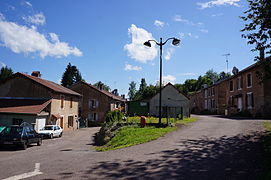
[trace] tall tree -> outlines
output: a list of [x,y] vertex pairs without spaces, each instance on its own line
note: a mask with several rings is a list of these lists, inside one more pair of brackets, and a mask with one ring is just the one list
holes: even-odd
[[139,91],[143,91],[147,86],[147,84],[145,78],[142,78],[141,81],[139,89]]
[[69,87],[73,85],[73,84],[78,82],[82,80],[83,80],[81,74],[77,68],[76,66],[72,66],[71,63],[69,63],[66,68],[65,72],[63,74],[61,82],[61,85],[65,87]]
[[130,100],[133,100],[134,97],[136,92],[136,84],[133,80],[129,85],[129,90],[128,95]]
[[[245,24],[245,26],[241,31],[243,32],[242,37],[248,39],[248,44],[255,44],[255,48],[251,50],[254,51],[266,50],[268,54],[271,54],[271,41],[270,43],[271,35],[271,1],[269,0],[247,0],[249,4],[249,8],[248,10],[244,12],[245,16],[241,17],[247,24]],[[256,57],[257,60],[260,57]],[[246,32],[248,33],[243,33]]]
[[0,73],[0,82],[11,76],[13,73],[12,69],[7,67],[8,66],[5,66],[1,68]]
[[111,88],[107,85],[100,81],[99,81],[94,84],[93,85],[99,88],[103,88],[102,89],[107,91],[110,92]]

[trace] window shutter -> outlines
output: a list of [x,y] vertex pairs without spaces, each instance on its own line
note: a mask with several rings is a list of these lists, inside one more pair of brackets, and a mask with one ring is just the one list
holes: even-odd
[[246,94],[245,103],[246,103],[246,107],[248,107],[248,94]]
[[254,97],[252,92],[251,95],[251,106],[254,107]]
[[96,101],[96,107],[100,106],[99,105],[99,101],[97,99]]

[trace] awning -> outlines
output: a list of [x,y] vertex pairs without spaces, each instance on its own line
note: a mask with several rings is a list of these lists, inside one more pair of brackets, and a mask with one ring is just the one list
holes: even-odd
[[53,117],[57,119],[60,119],[62,117],[58,114],[52,114]]

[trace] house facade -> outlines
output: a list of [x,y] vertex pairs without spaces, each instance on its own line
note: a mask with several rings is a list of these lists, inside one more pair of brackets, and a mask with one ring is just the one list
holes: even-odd
[[[4,123],[5,119],[10,119],[8,124],[18,124],[22,121],[30,121],[29,118],[30,115],[35,117],[32,123],[35,126],[36,130],[42,126],[37,124],[56,124],[61,126],[64,131],[73,130],[77,129],[78,115],[78,106],[81,95],[71,90],[53,82],[42,79],[40,76],[35,74],[29,75],[22,73],[16,73],[0,84],[0,101],[10,99],[15,101],[20,104],[15,105],[11,105],[7,107],[3,105],[0,108],[0,123]],[[33,103],[30,107],[28,101],[34,101],[36,100],[48,100],[45,102],[48,102],[45,107],[41,106],[43,102],[37,103]],[[28,112],[31,108],[37,110],[32,112]],[[36,118],[42,114],[43,114],[42,118]]]
[[103,122],[105,121],[105,116],[108,111],[117,110],[125,111],[125,99],[119,96],[118,95],[116,90],[114,90],[114,94],[106,91],[101,87],[98,88],[92,85],[82,81],[73,85],[71,88],[74,91],[81,94],[82,96],[81,103],[80,101],[79,107],[80,117],[87,122],[87,126],[98,125]]
[[264,75],[264,67],[271,64],[270,62],[270,58],[267,58],[248,67],[239,72],[235,72],[235,74],[229,78],[221,81],[209,87],[205,87],[198,92],[190,96],[191,101],[190,105],[191,109],[197,109],[199,110],[192,113],[201,113],[204,111],[208,111],[212,113],[231,116],[238,115],[258,117],[263,117],[270,118],[271,116],[270,107],[271,109],[271,94],[270,90],[271,86],[271,79],[266,79],[262,81],[259,75]]
[[[162,116],[165,117],[175,117],[180,114],[187,117],[190,116],[189,98],[187,97],[183,94],[174,86],[170,83],[167,84],[167,85],[162,88]],[[155,96],[150,99],[149,103],[149,107],[150,115],[154,116],[158,116],[159,114],[159,99],[160,93],[157,93]]]

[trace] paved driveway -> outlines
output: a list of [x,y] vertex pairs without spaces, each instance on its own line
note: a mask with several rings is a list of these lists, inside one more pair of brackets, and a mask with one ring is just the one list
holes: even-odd
[[84,129],[68,134],[61,139],[49,140],[41,147],[33,147],[25,151],[0,151],[0,179],[10,177],[15,175],[34,171],[35,163],[40,163],[40,170],[43,174],[30,177],[29,179],[117,179],[121,178],[126,179],[201,179],[255,179],[262,171],[262,151],[260,138],[263,130],[261,120],[241,120],[227,119],[211,116],[198,116],[199,121],[169,134],[155,141],[123,149],[107,152],[95,152],[91,143],[91,135],[99,129]]

